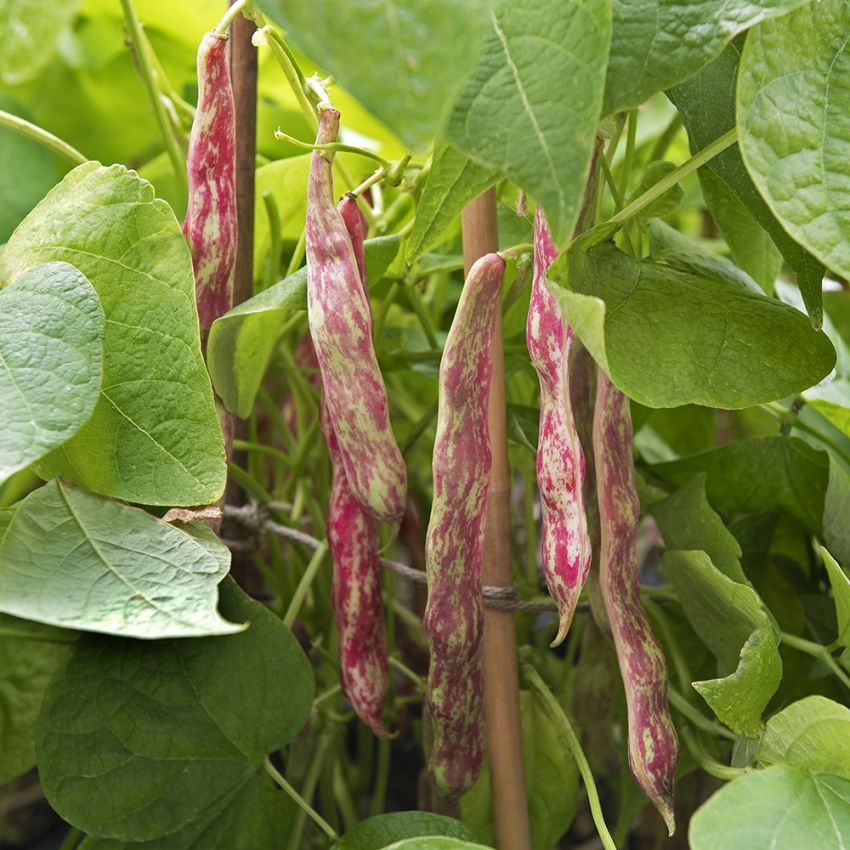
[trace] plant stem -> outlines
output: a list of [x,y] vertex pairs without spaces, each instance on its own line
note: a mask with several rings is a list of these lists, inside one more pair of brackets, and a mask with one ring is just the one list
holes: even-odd
[[270,242],[265,277],[265,285],[269,286],[275,281],[281,257],[281,225],[279,211],[273,193],[269,190],[264,190],[261,196],[269,223]]
[[[311,818],[330,839],[335,841],[339,838],[338,834],[306,800],[289,783],[277,770],[268,757],[264,761],[265,770],[273,780],[296,804],[303,813]],[[319,753],[315,756],[318,760]],[[305,781],[305,787],[309,784]],[[303,833],[303,821],[301,830]]]
[[668,685],[668,698],[670,703],[674,707],[698,728],[713,735],[725,738],[732,741],[736,741],[736,736],[731,731],[707,718],[680,693]]
[[378,815],[383,811],[385,806],[391,756],[391,741],[385,737],[378,741],[378,754],[373,793],[370,808],[370,816]]
[[319,547],[315,550],[295,591],[283,619],[284,626],[291,628],[297,616],[328,549],[327,541],[322,541]]
[[228,9],[217,26],[214,31],[214,35],[220,38],[226,38],[228,29],[235,18],[243,12],[247,4],[247,0],[236,0]]
[[617,850],[616,845],[605,823],[597,790],[591,769],[577,737],[563,709],[537,672],[530,664],[524,663],[522,669],[524,679],[531,688],[540,698],[543,709],[554,725],[558,735],[570,750],[584,782],[593,819],[601,842],[605,850]]
[[72,827],[67,834],[59,848],[59,850],[74,850],[78,845],[83,834],[80,830]]
[[621,224],[632,218],[639,212],[662,195],[671,188],[724,150],[737,142],[737,128],[732,128],[686,161],[672,172],[663,178],[609,219],[609,222]]
[[316,151],[343,152],[355,154],[377,161],[383,168],[389,170],[391,163],[384,157],[367,149],[339,142],[332,142],[324,144],[318,144],[302,141],[284,132],[279,127],[274,134],[276,139],[285,141],[296,146],[307,150]]
[[619,194],[621,198],[626,198],[628,193],[628,186],[633,165],[636,142],[637,118],[638,113],[636,109],[632,109],[628,115],[628,127],[625,153],[619,187]]
[[289,85],[295,96],[304,117],[313,133],[318,130],[318,120],[316,107],[307,96],[305,89],[305,80],[303,75],[288,47],[278,33],[269,26],[265,26],[262,31],[266,38],[266,42],[280,66]]
[[842,683],[850,690],[850,677],[844,672],[825,646],[785,632],[780,633],[781,642],[797,650],[813,657],[825,664]]
[[70,161],[74,166],[85,163],[89,160],[81,153],[69,144],[51,133],[26,120],[6,111],[0,110],[0,125],[7,128],[20,135],[38,143],[55,154]]
[[391,655],[388,660],[391,667],[395,668],[414,683],[420,691],[424,691],[425,685],[424,679],[412,670],[399,659]]
[[286,272],[286,276],[291,275],[301,267],[301,263],[305,256],[306,244],[306,228],[302,230],[296,244]]
[[440,356],[441,352],[434,328],[426,311],[418,291],[413,283],[406,286],[404,290],[417,318],[425,336],[432,350]]
[[143,83],[146,90],[168,155],[181,192],[185,195],[188,191],[185,161],[180,152],[178,144],[170,126],[167,114],[156,86],[153,72],[144,43],[140,23],[131,0],[121,0],[129,37]]
[[[61,644],[72,644],[78,639],[77,634],[71,631],[62,631],[58,629],[55,634],[51,632],[51,636],[12,628],[0,628],[0,638],[7,638],[24,640],[36,642],[41,642]],[[63,637],[58,637],[60,633]]]
[[748,768],[736,768],[723,764],[710,756],[691,731],[687,728],[683,728],[681,732],[690,752],[703,770],[710,775],[728,782],[752,771]]
[[758,406],[781,422],[786,423],[792,427],[809,434],[817,439],[841,457],[850,466],[850,457],[841,446],[809,424],[799,419],[800,418],[777,402],[769,402]]

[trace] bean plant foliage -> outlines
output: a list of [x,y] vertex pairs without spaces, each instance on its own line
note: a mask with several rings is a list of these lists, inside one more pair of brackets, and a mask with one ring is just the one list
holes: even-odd
[[[850,6],[843,0],[468,0],[213,0],[15,0],[0,4],[0,784],[0,845],[94,850],[550,850],[569,847],[782,850],[845,848],[850,838]],[[495,753],[506,742],[486,736],[487,688],[509,671],[480,666],[492,616],[511,618],[519,668],[514,776],[525,784],[529,844],[508,836]],[[484,517],[499,448],[484,399],[504,373],[510,519],[500,528]],[[254,177],[229,158],[251,142],[240,75],[231,98],[219,37],[236,60],[257,55],[257,134]],[[494,199],[499,253],[464,280],[477,197]],[[495,615],[487,575],[501,533],[516,591]],[[236,193],[255,190],[253,223],[237,216]]]

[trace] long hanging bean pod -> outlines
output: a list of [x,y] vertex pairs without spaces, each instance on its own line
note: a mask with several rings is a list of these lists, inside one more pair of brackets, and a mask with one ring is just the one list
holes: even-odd
[[439,406],[433,460],[434,495],[426,543],[426,566],[428,577],[428,600],[423,620],[431,651],[426,701],[430,719],[430,769],[437,785],[448,798],[455,798],[468,789],[479,775],[483,753],[482,708],[482,676],[480,650],[483,621],[481,581],[484,526],[491,460],[487,415],[487,401],[493,364],[492,337],[500,305],[500,294],[505,262],[497,253],[481,257],[470,269],[444,349],[439,374]]
[[[308,322],[322,376],[329,416],[339,443],[341,457],[352,493],[377,519],[394,523],[399,522],[404,512],[406,491],[406,469],[391,428],[386,392],[372,343],[370,306],[360,282],[357,259],[342,216],[332,199],[332,151],[318,150],[313,152],[308,189],[306,235]],[[320,145],[335,142],[338,133],[339,112],[326,108],[320,114],[320,124],[316,142]]]
[[542,548],[543,568],[549,590],[559,608],[559,629],[552,646],[562,643],[572,622],[577,602],[591,566],[591,548],[583,496],[584,458],[572,412],[568,368],[572,343],[572,332],[547,284],[546,274],[557,253],[549,232],[542,209],[538,205],[534,225],[534,271],[526,331],[528,351],[540,381],[540,421],[536,468],[542,515]]
[[231,308],[232,304],[237,235],[235,176],[235,109],[225,40],[212,33],[206,33],[200,45],[197,57],[198,89],[198,106],[190,135],[187,162],[187,171],[189,190],[187,212],[183,227],[192,254],[196,285],[196,300],[200,323],[202,343],[204,347],[211,323]]
[[637,529],[640,509],[634,482],[632,450],[632,428],[627,397],[615,388],[606,374],[599,369],[593,432],[601,530],[600,589],[610,624],[626,695],[628,719],[628,747],[630,767],[639,785],[663,816],[671,836],[674,830],[673,791],[678,752],[678,741],[668,708],[666,662],[661,648],[647,621],[640,599],[640,578],[636,555]]

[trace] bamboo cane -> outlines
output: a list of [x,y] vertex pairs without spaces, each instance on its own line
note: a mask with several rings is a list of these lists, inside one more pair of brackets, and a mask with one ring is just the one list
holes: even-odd
[[[518,690],[517,652],[514,625],[511,614],[486,609],[482,646],[484,686],[484,708],[492,793],[494,830],[498,850],[530,850],[529,826],[523,767]],[[493,339],[493,370],[490,387],[488,413],[492,461],[485,529],[483,580],[484,585],[509,586],[513,585],[509,531],[509,504],[510,482],[507,450],[503,350],[501,323],[498,319]],[[498,233],[495,190],[491,189],[469,204],[462,213],[462,228],[465,272],[480,256],[498,249]]]

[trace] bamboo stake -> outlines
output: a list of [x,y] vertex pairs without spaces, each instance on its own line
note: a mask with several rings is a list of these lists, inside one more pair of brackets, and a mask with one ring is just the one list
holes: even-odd
[[[517,652],[514,624],[511,614],[485,609],[482,647],[486,733],[490,769],[495,837],[498,850],[530,850],[527,804],[523,771],[521,731],[519,712]],[[509,503],[510,481],[507,450],[503,350],[501,322],[498,318],[493,338],[493,366],[488,405],[489,432],[492,460],[485,529],[483,584],[508,587],[513,584],[509,535]],[[461,214],[465,273],[480,256],[498,249],[498,232],[495,189],[491,189],[469,204]]]

